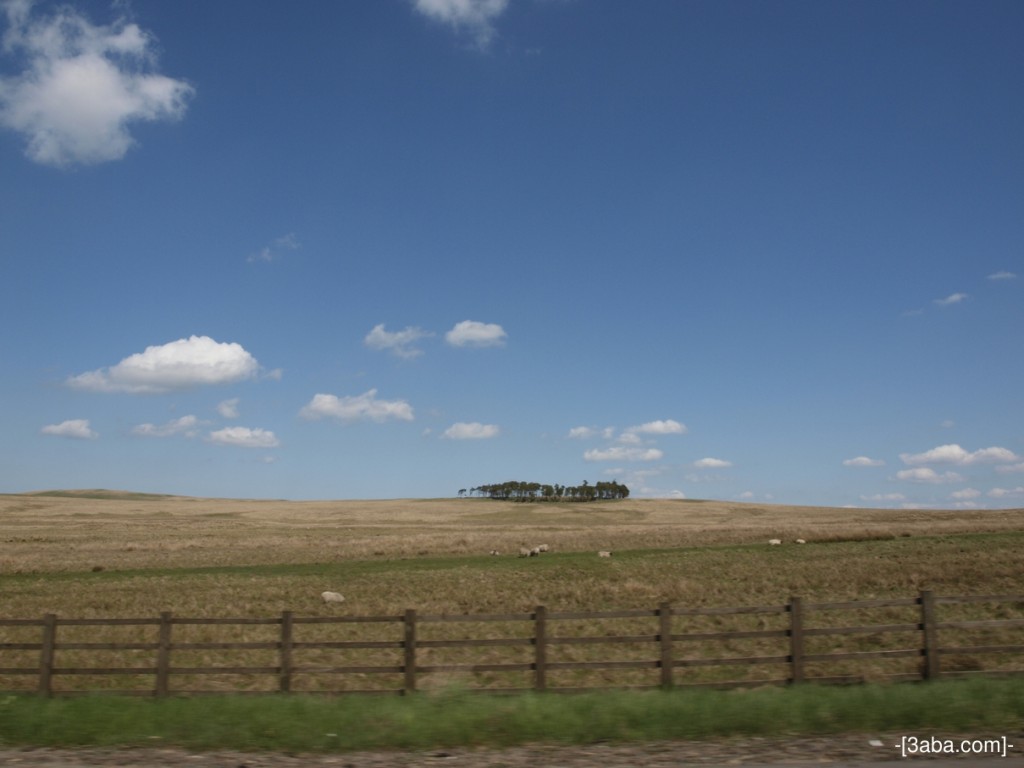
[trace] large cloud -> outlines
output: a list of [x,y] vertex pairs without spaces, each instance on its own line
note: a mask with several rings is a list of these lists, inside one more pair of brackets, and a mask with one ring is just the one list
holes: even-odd
[[493,21],[504,11],[508,4],[508,0],[413,0],[414,6],[421,14],[450,25],[457,30],[466,30],[472,35],[479,48],[486,48],[494,35]]
[[204,385],[216,385],[236,382],[256,376],[260,366],[253,356],[237,343],[220,343],[206,336],[193,336],[188,339],[181,339],[163,345],[147,347],[143,352],[131,355],[110,368],[103,368],[73,376],[66,383],[75,388],[98,392],[122,392],[136,394],[164,393]]
[[26,154],[36,162],[56,166],[98,163],[122,158],[134,141],[127,128],[132,122],[180,119],[194,88],[188,84],[147,70],[154,64],[153,41],[148,33],[120,18],[109,26],[96,26],[72,8],[62,7],[51,17],[32,18],[29,0],[13,0],[4,6],[9,27],[3,38],[4,52],[23,55],[27,66],[19,76],[0,78],[0,124],[23,134],[27,140]]
[[448,344],[458,347],[481,347],[500,346],[504,344],[507,335],[503,328],[497,324],[467,320],[458,323],[446,333],[445,338]]
[[383,422],[389,420],[403,420],[410,421],[414,419],[413,409],[405,400],[383,400],[377,398],[377,389],[371,389],[361,395],[339,397],[332,394],[316,394],[308,404],[301,409],[300,414],[303,418],[314,420],[325,418],[332,418],[345,422],[367,420],[377,422]]
[[64,421],[58,424],[44,426],[41,430],[41,434],[75,439],[97,439],[98,433],[91,429],[89,420],[83,419],[73,419]]
[[957,444],[949,444],[939,446],[923,453],[916,454],[900,453],[901,460],[906,464],[913,466],[937,463],[951,464],[965,466],[982,463],[998,463],[1003,464],[1021,461],[1019,457],[1008,449],[996,446],[969,452]]

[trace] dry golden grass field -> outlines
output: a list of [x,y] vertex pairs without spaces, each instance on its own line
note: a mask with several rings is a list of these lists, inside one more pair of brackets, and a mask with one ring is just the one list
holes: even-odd
[[[37,618],[49,611],[68,618],[155,617],[163,610],[182,617],[273,617],[288,609],[297,616],[396,615],[411,607],[423,614],[523,613],[543,604],[550,612],[653,608],[664,601],[683,608],[781,605],[792,595],[819,602],[914,597],[924,588],[941,595],[981,594],[1024,595],[1024,509],[940,511],[819,508],[682,500],[631,500],[577,504],[516,503],[476,499],[306,502],[208,499],[97,491],[0,495],[0,618]],[[684,631],[775,628],[773,616],[693,619]],[[1024,618],[1024,603],[999,606],[949,606],[946,618]],[[888,608],[820,620],[851,624],[917,621],[912,610]],[[378,625],[343,625],[341,639],[375,639],[395,629]],[[964,644],[1022,644],[1020,628],[996,637],[964,637]],[[947,668],[986,669],[991,657],[947,658]],[[610,634],[651,633],[650,620],[623,620]],[[223,641],[262,639],[272,629],[240,628]],[[856,636],[844,641],[851,650],[879,647],[880,638]],[[474,628],[497,637],[513,636],[523,628],[489,625]],[[324,605],[318,597],[323,590],[341,591],[348,599],[341,605]],[[724,655],[776,651],[740,641]],[[0,642],[28,642],[18,628],[0,628]],[[544,544],[551,550],[538,558],[518,558],[519,549]],[[567,645],[565,658],[586,658],[591,648]],[[303,639],[320,641],[327,631],[312,624]],[[214,629],[195,627],[196,639],[211,640]],[[619,649],[621,654],[652,654],[651,648]],[[693,672],[699,679],[713,679],[713,667]],[[895,671],[913,670],[915,662],[900,662]],[[597,550],[613,550],[613,558],[597,558]],[[122,639],[112,627],[106,641]],[[783,539],[783,546],[768,546],[771,538]],[[1008,663],[1024,669],[1016,656]]]

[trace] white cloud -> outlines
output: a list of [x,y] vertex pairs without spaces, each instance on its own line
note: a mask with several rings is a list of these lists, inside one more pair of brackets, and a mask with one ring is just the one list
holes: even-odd
[[195,415],[187,415],[159,426],[149,423],[140,424],[133,428],[132,433],[139,436],[162,437],[183,434],[188,437],[195,437],[200,422]]
[[1013,280],[1018,276],[1014,273],[1004,270],[988,275],[987,279],[995,281]]
[[966,293],[956,292],[944,298],[933,300],[936,305],[944,307],[951,306],[964,302],[970,296]]
[[474,422],[468,423],[461,422],[451,425],[441,436],[442,438],[459,440],[470,439],[487,439],[495,437],[499,434],[500,430],[497,425]]
[[938,484],[959,482],[963,482],[963,477],[956,473],[952,472],[947,472],[942,474],[936,473],[933,469],[926,467],[918,467],[911,469],[898,471],[896,477],[900,480],[904,480],[912,482],[934,484]]
[[191,85],[151,71],[155,60],[153,38],[139,27],[120,18],[109,26],[95,25],[71,7],[62,6],[52,16],[31,18],[32,2],[6,2],[8,29],[3,38],[3,51],[26,56],[26,70],[14,77],[0,77],[0,124],[23,134],[27,140],[26,154],[36,162],[59,167],[75,164],[93,164],[122,158],[134,142],[127,126],[138,121],[177,120],[184,115],[187,101],[194,91]]
[[887,502],[902,501],[906,498],[903,494],[897,493],[891,493],[887,494],[876,494],[869,496],[861,496],[860,498],[865,501],[878,502]]
[[445,338],[448,344],[458,347],[483,347],[500,346],[504,344],[507,335],[503,328],[497,324],[466,320],[458,323],[446,333]]
[[89,420],[83,419],[65,420],[58,424],[44,426],[41,430],[41,434],[75,439],[94,439],[98,438],[98,433],[91,429]]
[[569,439],[588,439],[598,435],[598,430],[591,427],[582,426],[578,427],[570,428],[568,435]]
[[420,13],[437,21],[448,24],[458,31],[466,30],[473,38],[477,46],[484,50],[491,41],[495,33],[493,23],[495,19],[503,13],[508,4],[508,0],[413,0],[414,7]]
[[75,388],[98,392],[120,392],[136,394],[164,393],[199,386],[231,383],[256,376],[260,366],[253,356],[237,343],[220,343],[208,337],[193,336],[162,345],[147,347],[144,352],[131,355],[112,367],[99,369],[69,378],[67,384]]
[[998,488],[994,488],[987,492],[987,496],[994,498],[1004,498],[1009,497],[1024,496],[1024,487],[1020,486],[1010,489]]
[[222,418],[231,419],[238,418],[239,414],[238,405],[241,399],[237,398],[232,398],[220,402],[217,406],[217,410]]
[[643,440],[640,435],[634,432],[626,431],[621,434],[617,439],[620,444],[629,445],[639,445],[643,443]]
[[361,395],[340,397],[330,394],[316,394],[308,404],[301,409],[300,416],[312,420],[329,417],[345,422],[364,421],[383,422],[391,419],[411,421],[414,417],[412,408],[405,400],[383,400],[377,398],[377,389],[371,389]]
[[1008,463],[1020,461],[1020,457],[1008,449],[996,446],[982,449],[972,452],[967,451],[957,444],[949,444],[940,446],[919,454],[900,454],[901,461],[910,466],[937,463],[942,463],[966,466],[982,463]]
[[279,442],[274,433],[270,431],[258,428],[236,427],[228,427],[210,433],[208,437],[209,441],[218,444],[250,448],[273,448],[278,446]]
[[1005,474],[1012,473],[1017,473],[1024,472],[1024,462],[1015,464],[999,466],[995,468],[996,472]]
[[661,435],[676,434],[683,434],[687,432],[687,428],[682,424],[672,419],[651,421],[638,426],[631,427],[624,431],[628,433],[635,433]]
[[401,331],[391,332],[385,330],[384,324],[378,324],[364,337],[364,344],[373,349],[388,350],[399,357],[409,359],[422,355],[423,351],[412,346],[416,342],[421,339],[433,336],[435,334],[416,327],[407,327]]
[[271,262],[280,259],[285,252],[299,249],[302,246],[297,237],[294,233],[289,233],[276,239],[262,248],[257,252],[248,256],[247,261],[251,263],[256,262]]
[[874,459],[864,456],[859,456],[854,458],[845,460],[841,463],[845,466],[854,467],[875,467],[884,466],[885,462],[884,460]]
[[728,461],[715,458],[707,457],[694,462],[692,466],[702,469],[722,469],[732,467],[732,463]]
[[661,459],[664,455],[662,451],[654,448],[645,449],[633,447],[614,446],[603,450],[599,449],[589,450],[584,453],[584,460],[593,462],[600,461],[656,461]]

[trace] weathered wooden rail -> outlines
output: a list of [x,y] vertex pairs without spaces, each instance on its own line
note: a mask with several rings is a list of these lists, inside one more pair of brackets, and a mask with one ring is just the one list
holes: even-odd
[[[412,694],[430,674],[521,673],[530,685],[515,687],[470,687],[497,694],[530,690],[563,692],[595,689],[551,684],[551,676],[565,670],[651,670],[645,684],[610,687],[663,688],[694,686],[738,687],[750,685],[861,682],[865,675],[830,675],[811,672],[822,665],[897,659],[917,660],[914,671],[883,675],[890,680],[928,679],[974,673],[1022,673],[1024,596],[936,596],[926,590],[914,598],[815,603],[794,596],[784,605],[731,608],[684,608],[664,604],[655,609],[594,612],[549,612],[543,605],[528,614],[422,615],[411,609],[399,616],[354,616],[302,617],[287,611],[274,618],[183,618],[164,612],[158,618],[74,619],[48,614],[39,619],[0,619],[0,628],[40,629],[39,639],[29,642],[0,642],[0,679],[35,676],[35,685],[21,688],[49,696],[88,692],[58,688],[54,680],[75,676],[151,676],[153,685],[115,693],[156,696],[191,695],[232,690],[188,690],[171,685],[176,677],[243,675],[276,678],[264,692],[371,693]],[[356,624],[379,624],[396,630],[393,639],[304,641],[295,638],[298,629],[320,624],[339,629]],[[511,637],[426,639],[422,632],[431,625],[486,624],[494,622],[523,625],[530,633]],[[275,626],[274,639],[261,641],[191,641],[178,638],[184,627]],[[521,648],[526,658],[516,662],[426,663],[425,654],[437,649],[479,649],[483,648]],[[176,666],[173,659],[189,652],[256,651],[273,653],[273,665]],[[913,611],[914,621],[846,626],[815,626],[814,618],[837,612],[896,608]],[[374,689],[344,688],[306,692],[294,686],[297,676],[392,676],[401,685]],[[776,678],[695,682],[686,673],[706,666],[769,665],[786,673]],[[655,648],[646,657],[556,661],[551,654],[560,648],[619,644]],[[894,636],[907,639],[904,645],[873,650],[808,652],[809,644],[845,635]],[[572,635],[554,631],[560,622],[604,622],[619,619],[650,622],[650,633]],[[91,642],[61,639],[71,628],[134,627],[155,636],[144,642]],[[60,666],[59,660],[73,651],[78,655],[103,652],[151,654],[152,662],[139,666]],[[300,663],[309,650],[390,652],[392,663],[336,664]],[[725,631],[676,631],[700,619],[706,622],[729,616],[775,617],[774,628]],[[1017,659],[1016,669],[943,670],[942,658],[953,655],[1007,655]],[[728,645],[738,640],[775,643],[778,653],[706,657],[694,653],[709,644]],[[1002,603],[1002,619],[941,620],[941,606]],[[950,632],[982,633],[1008,630],[1015,643],[943,645],[941,638]],[[5,660],[38,652],[38,665],[6,666]]]

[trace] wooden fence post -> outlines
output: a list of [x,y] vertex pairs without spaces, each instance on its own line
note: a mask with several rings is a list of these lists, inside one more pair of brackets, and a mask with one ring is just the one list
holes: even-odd
[[670,603],[663,603],[658,608],[659,622],[660,666],[660,684],[663,689],[670,689],[673,685],[673,661],[671,627],[672,619],[672,609]]
[[535,649],[535,659],[534,663],[535,675],[535,683],[534,687],[536,691],[545,691],[547,686],[546,675],[547,660],[546,655],[547,648],[546,627],[546,606],[537,606],[535,610],[535,635],[534,639]]
[[166,697],[169,693],[169,676],[172,626],[171,612],[161,612],[160,617],[155,696],[160,697]]
[[39,695],[46,697],[52,697],[52,674],[53,670],[56,640],[57,618],[56,614],[48,613],[43,616],[43,631],[41,647],[38,691]]
[[940,674],[938,632],[935,611],[935,605],[933,593],[929,590],[920,591],[919,601],[921,605],[921,622],[923,634],[923,649],[924,663],[921,676],[926,680],[935,680],[939,678]]
[[404,619],[404,696],[416,692],[416,610],[407,608]]
[[291,689],[292,663],[293,631],[293,612],[285,609],[282,613],[281,621],[280,658],[279,692],[289,693]]
[[804,621],[802,601],[800,597],[792,596],[789,604],[790,620],[790,640],[791,684],[801,684],[804,680],[804,642],[803,625]]

